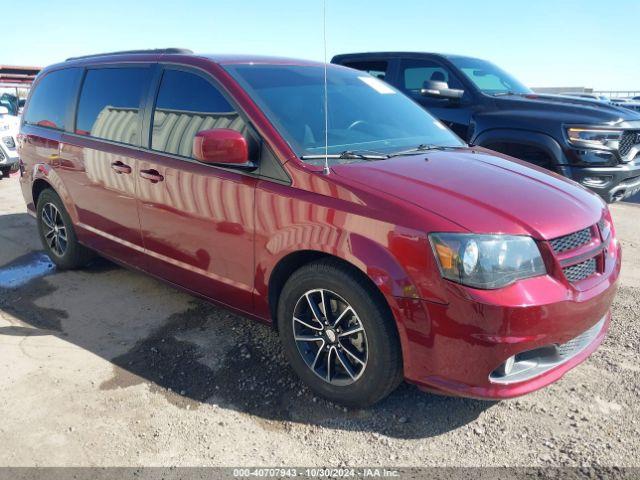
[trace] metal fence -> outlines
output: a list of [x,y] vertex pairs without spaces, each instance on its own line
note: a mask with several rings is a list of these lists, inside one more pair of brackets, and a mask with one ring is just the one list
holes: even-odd
[[630,98],[640,96],[640,90],[614,90],[612,91],[593,91],[594,95],[595,94],[603,95],[610,98]]

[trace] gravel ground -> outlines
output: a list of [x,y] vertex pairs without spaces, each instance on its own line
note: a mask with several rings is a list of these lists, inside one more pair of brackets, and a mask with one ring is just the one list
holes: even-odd
[[426,394],[405,384],[383,402],[367,410],[344,409],[315,397],[296,378],[281,356],[277,336],[268,328],[210,305],[145,276],[99,260],[85,271],[57,273],[42,255],[33,219],[27,217],[16,177],[0,181],[0,363],[0,403],[3,413],[0,425],[0,466],[179,466],[194,465],[241,466],[260,465],[283,466],[631,466],[640,467],[640,363],[637,356],[640,345],[639,307],[640,293],[640,205],[619,204],[612,207],[624,251],[623,272],[611,330],[603,345],[589,360],[546,389],[515,400],[494,403]]

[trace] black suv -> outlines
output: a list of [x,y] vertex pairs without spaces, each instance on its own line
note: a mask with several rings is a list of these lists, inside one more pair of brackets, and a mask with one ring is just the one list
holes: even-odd
[[599,194],[608,202],[620,200],[640,191],[640,113],[591,100],[555,95],[537,94],[510,75],[489,62],[471,57],[427,53],[383,52],[379,53],[345,54],[335,56],[331,62],[367,72],[398,88],[423,106],[468,142],[510,155],[549,169],[572,179]]

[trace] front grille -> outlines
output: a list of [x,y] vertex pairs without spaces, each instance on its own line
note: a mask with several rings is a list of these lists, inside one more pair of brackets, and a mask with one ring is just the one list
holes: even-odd
[[589,227],[577,232],[551,240],[550,243],[555,253],[561,253],[578,248],[589,243],[591,240],[591,228]]
[[4,136],[2,140],[7,147],[11,149],[15,148],[15,142],[12,136]]
[[582,352],[591,345],[602,331],[607,320],[607,314],[593,326],[576,337],[563,344],[553,344],[522,352],[517,354],[510,373],[505,376],[503,368],[504,363],[490,374],[489,379],[492,383],[503,384],[511,384],[528,380],[541,375],[567,362]]
[[600,321],[581,334],[565,343],[556,346],[556,352],[562,359],[570,358],[577,354],[592,342],[602,328],[603,321]]
[[623,157],[627,156],[627,155],[634,146],[638,144],[638,136],[640,133],[639,131],[625,131],[619,143],[618,151],[620,156]]
[[591,258],[583,262],[569,267],[563,268],[563,272],[567,279],[571,282],[576,282],[587,278],[591,276],[596,273],[597,267],[595,258]]
[[1,148],[0,151],[0,160],[4,160],[5,158],[5,156]]

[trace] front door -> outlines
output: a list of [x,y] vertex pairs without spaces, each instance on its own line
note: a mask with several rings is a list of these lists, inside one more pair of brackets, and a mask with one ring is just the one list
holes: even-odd
[[402,61],[400,65],[398,82],[400,89],[416,101],[464,140],[469,141],[469,128],[471,120],[471,103],[468,98],[470,94],[466,92],[460,100],[442,99],[425,96],[420,93],[424,83],[430,80],[447,82],[451,89],[464,89],[463,83],[445,66],[432,60],[422,59],[407,59]]
[[139,163],[138,190],[140,221],[150,272],[198,293],[245,311],[251,311],[254,282],[254,196],[256,179],[247,174],[200,163],[193,158],[192,145],[195,134],[203,130],[218,128],[233,128],[247,135],[247,124],[207,76],[201,73],[166,67],[162,75],[151,120],[151,150]]

